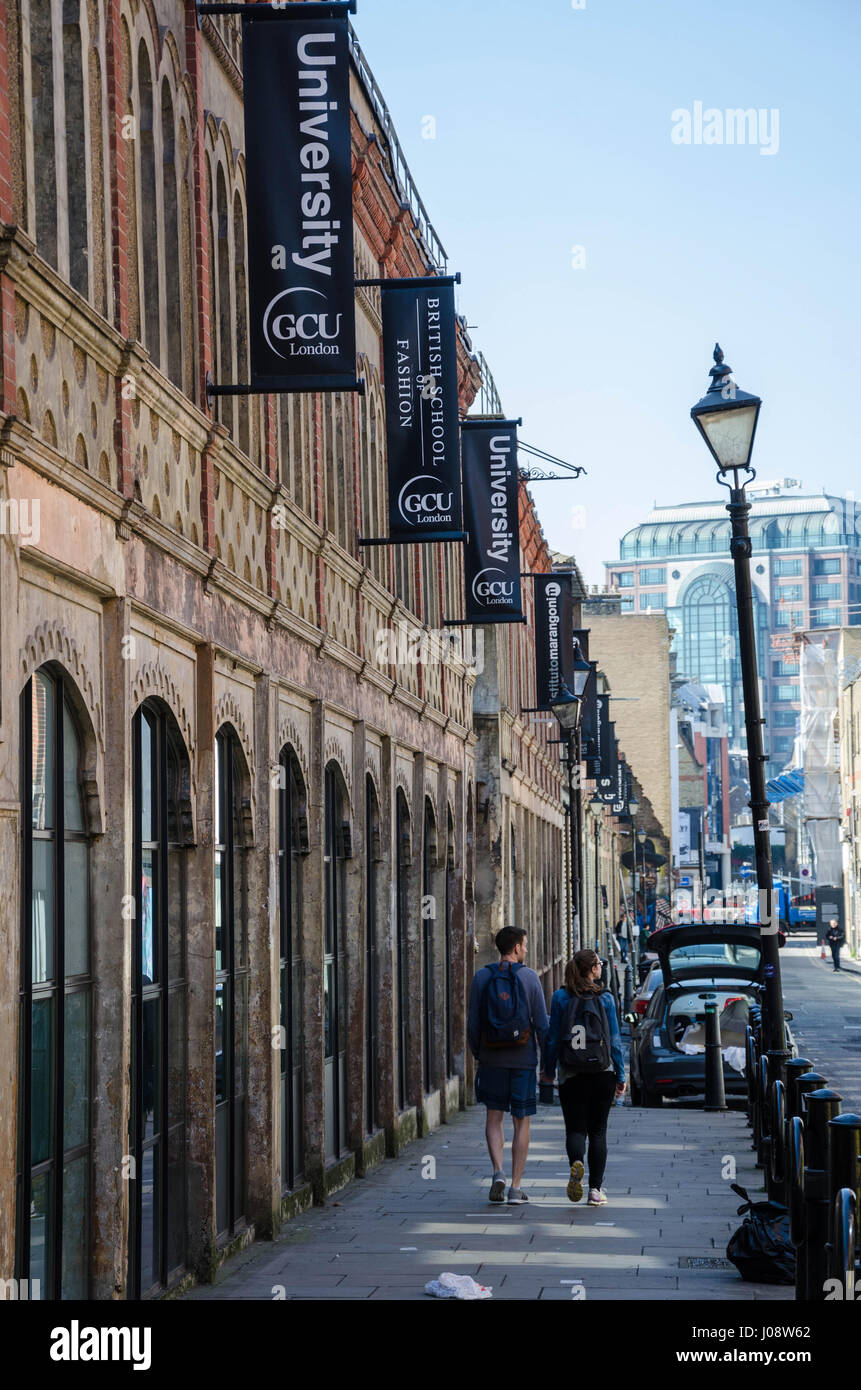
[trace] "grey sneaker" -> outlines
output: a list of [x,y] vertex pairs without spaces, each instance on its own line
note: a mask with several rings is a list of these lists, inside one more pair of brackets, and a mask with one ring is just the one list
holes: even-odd
[[489,1201],[493,1203],[502,1203],[505,1199],[505,1188],[506,1186],[504,1177],[495,1177],[492,1182],[489,1195]]
[[603,1191],[598,1189],[590,1189],[588,1198],[587,1205],[592,1206],[604,1206],[607,1202],[607,1198]]
[[529,1199],[526,1194],[522,1189],[517,1189],[512,1186],[509,1190],[507,1200],[509,1204],[520,1204],[527,1203]]

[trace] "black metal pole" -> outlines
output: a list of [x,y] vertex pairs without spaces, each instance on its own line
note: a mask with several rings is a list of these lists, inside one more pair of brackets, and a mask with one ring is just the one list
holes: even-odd
[[576,851],[575,833],[574,784],[573,757],[575,736],[573,730],[569,737],[567,749],[568,773],[568,825],[569,843],[568,847],[569,869],[569,944],[570,958],[579,948],[577,937],[576,887],[575,855]]
[[760,919],[761,946],[765,977],[762,1017],[763,1052],[787,1054],[776,917],[773,900],[773,875],[770,843],[763,743],[750,560],[752,550],[748,522],[751,506],[746,497],[744,483],[739,484],[739,469],[734,469],[727,508],[731,518],[732,534],[730,547],[734,565],[750,787],[750,805],[752,813]]
[[705,1097],[704,1110],[708,1112],[727,1110],[724,1079],[720,1021],[716,1000],[710,1000],[705,1007]]
[[579,724],[575,732],[572,746],[575,750],[576,764],[578,773],[574,789],[576,793],[572,807],[572,825],[573,849],[572,860],[575,876],[575,890],[572,897],[574,917],[573,947],[575,952],[582,948],[583,898],[582,846],[582,804],[579,792],[579,769],[581,764],[582,746],[582,734]]

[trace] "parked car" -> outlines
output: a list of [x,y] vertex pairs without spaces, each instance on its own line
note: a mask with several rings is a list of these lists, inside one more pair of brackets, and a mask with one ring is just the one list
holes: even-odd
[[632,1104],[650,1107],[661,1106],[663,1097],[675,1098],[705,1093],[705,1003],[716,999],[720,1014],[726,1096],[745,1096],[744,1052],[746,1029],[752,1013],[760,1008],[763,968],[759,931],[746,925],[712,927],[697,925],[666,928],[656,940],[661,981],[652,994],[645,1012],[631,1036],[630,1084]]
[[638,1021],[645,1015],[649,1003],[656,989],[661,985],[662,979],[660,964],[657,958],[651,964],[638,989],[632,1001],[632,1007]]

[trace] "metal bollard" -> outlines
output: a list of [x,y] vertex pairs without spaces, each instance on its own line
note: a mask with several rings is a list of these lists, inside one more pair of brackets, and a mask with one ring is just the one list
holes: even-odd
[[778,1079],[772,1083],[769,1099],[769,1130],[771,1138],[768,1169],[766,1175],[766,1188],[769,1199],[776,1202],[783,1202],[785,1194],[785,1157],[784,1153],[785,1137],[785,1085]]
[[788,1059],[785,1066],[786,1086],[786,1094],[785,1099],[787,1119],[801,1113],[796,1107],[796,1099],[794,1085],[796,1079],[813,1071],[813,1064],[808,1059],[801,1057]]
[[747,1122],[749,1126],[755,1127],[755,1111],[756,1097],[755,1080],[756,1060],[757,1056],[754,1030],[748,1024],[745,1035],[745,1074],[747,1085]]
[[828,1253],[830,1210],[828,1187],[831,1135],[830,1121],[839,1115],[842,1097],[828,1087],[806,1093],[805,1101],[804,1239],[798,1251],[798,1265],[805,1264],[801,1281],[804,1301],[823,1301],[825,1296],[825,1281],[828,1276]]
[[634,992],[633,983],[633,965],[629,958],[624,965],[624,1012],[631,1012],[633,1007],[633,996]]
[[856,1233],[856,1215],[857,1205],[854,1192],[849,1188],[842,1188],[838,1192],[832,1205],[832,1224],[833,1232],[829,1257],[829,1279],[838,1280],[842,1288],[843,1298],[853,1302],[855,1297]]
[[768,1127],[769,1120],[767,1106],[768,1082],[768,1065],[767,1058],[761,1055],[758,1060],[756,1076],[757,1090],[757,1118],[758,1122],[756,1131],[757,1167],[763,1167],[767,1166],[767,1157],[770,1141]]
[[[861,1117],[849,1112],[838,1115],[829,1122],[830,1140],[828,1159],[828,1186],[830,1223],[828,1257],[828,1276],[845,1282],[844,1297],[854,1299],[854,1251],[857,1216],[861,1206]],[[849,1291],[850,1281],[853,1292]]]
[[788,1139],[786,1153],[786,1205],[789,1212],[790,1226],[790,1238],[796,1250],[796,1299],[803,1302],[806,1298],[804,1279],[806,1266],[801,1254],[805,1234],[804,1187],[805,1162],[804,1155],[804,1125],[799,1116],[789,1118],[787,1127]]
[[804,1120],[805,1108],[804,1104],[806,1095],[815,1090],[826,1088],[828,1084],[827,1079],[824,1075],[814,1070],[795,1077],[791,1081],[787,1106],[787,1115],[798,1116]]
[[710,1001],[705,1004],[705,1099],[704,1110],[708,1112],[723,1111],[727,1110],[724,1081],[720,1026],[717,1001]]

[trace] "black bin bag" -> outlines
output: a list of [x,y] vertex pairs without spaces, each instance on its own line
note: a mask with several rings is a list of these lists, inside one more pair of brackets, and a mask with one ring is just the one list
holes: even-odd
[[790,1239],[790,1221],[788,1209],[783,1205],[769,1200],[757,1202],[751,1201],[746,1191],[737,1184],[732,1184],[732,1190],[745,1200],[738,1210],[739,1215],[746,1214],[744,1222],[731,1237],[727,1247],[727,1258],[735,1265],[743,1280],[769,1284],[795,1284],[796,1254]]

